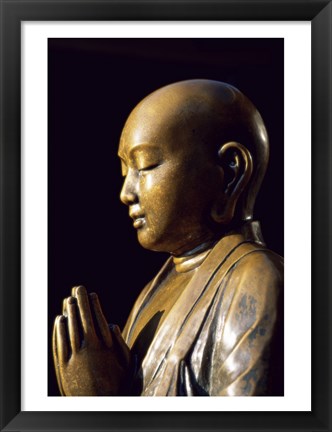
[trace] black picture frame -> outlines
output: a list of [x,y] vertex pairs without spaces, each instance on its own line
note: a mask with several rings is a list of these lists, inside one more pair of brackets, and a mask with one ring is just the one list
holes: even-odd
[[[103,0],[59,1],[1,0],[1,10],[1,185],[0,272],[1,278],[0,303],[1,307],[0,324],[1,345],[0,352],[1,411],[0,426],[3,431],[48,430],[56,431],[157,430],[201,431],[228,430],[279,430],[286,431],[297,430],[332,431],[331,412],[331,297],[330,293],[331,273],[331,254],[330,243],[331,221],[330,175],[331,115],[331,2],[315,0],[243,1],[154,1],[117,1]],[[21,272],[21,159],[20,136],[21,110],[20,90],[21,76],[21,21],[87,21],[120,20],[227,20],[284,21],[311,20],[312,30],[312,246],[312,412],[82,412],[21,412]]]

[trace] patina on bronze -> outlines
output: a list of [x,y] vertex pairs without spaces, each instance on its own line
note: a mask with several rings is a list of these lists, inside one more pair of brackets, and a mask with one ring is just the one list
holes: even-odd
[[57,317],[54,326],[53,349],[56,372],[61,395],[139,395],[146,396],[205,395],[209,396],[278,395],[283,393],[282,352],[282,320],[283,259],[265,247],[258,222],[253,220],[254,203],[267,167],[269,150],[267,133],[259,112],[239,90],[228,84],[207,80],[190,80],[169,85],[156,91],[144,99],[131,113],[122,132],[119,149],[124,183],[120,199],[128,207],[140,244],[147,249],[170,252],[170,257],[157,275],[144,289],[137,300],[122,333],[117,326],[109,326],[103,314],[96,294],[88,294],[83,286],[73,288],[72,296],[64,300],[63,315]]

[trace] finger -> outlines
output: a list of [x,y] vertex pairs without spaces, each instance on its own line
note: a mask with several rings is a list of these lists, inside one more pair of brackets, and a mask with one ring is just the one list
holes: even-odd
[[75,295],[82,324],[84,336],[88,342],[92,342],[97,341],[97,338],[95,330],[88,297],[85,287],[80,286],[75,289]]
[[71,295],[72,297],[76,297],[76,290],[80,287],[78,286],[74,286],[73,288],[72,286]]
[[59,363],[57,351],[56,328],[56,320],[53,327],[52,341],[53,355],[53,357],[55,368],[56,377],[59,389],[61,396],[65,396],[65,395],[62,384],[61,379],[59,367]]
[[101,308],[98,296],[94,293],[92,293],[89,295],[95,316],[103,341],[108,348],[111,348],[112,344],[112,338],[110,330]]
[[112,327],[112,331],[113,341],[115,338],[115,343],[118,345],[119,351],[122,356],[124,361],[128,363],[129,363],[130,359],[130,350],[123,338],[119,327],[117,325],[113,325]]
[[77,313],[77,300],[73,297],[69,297],[66,301],[67,305],[66,308],[68,316],[67,318],[68,322],[68,329],[69,337],[71,348],[73,353],[77,353],[80,348],[80,336],[78,320]]
[[62,306],[62,315],[67,316],[67,299],[66,297],[63,301]]
[[57,351],[59,364],[60,368],[63,364],[67,362],[68,358],[68,351],[69,353],[68,346],[66,330],[66,319],[63,315],[56,317],[56,323],[55,321],[56,329]]

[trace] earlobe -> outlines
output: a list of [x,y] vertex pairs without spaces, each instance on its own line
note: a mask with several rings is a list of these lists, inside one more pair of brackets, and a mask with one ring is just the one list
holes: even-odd
[[216,205],[212,212],[212,217],[215,222],[226,224],[230,223],[234,216],[236,205],[241,194],[249,183],[253,169],[253,163],[251,154],[247,148],[238,142],[228,142],[223,144],[218,153],[220,165],[224,175],[222,197]]

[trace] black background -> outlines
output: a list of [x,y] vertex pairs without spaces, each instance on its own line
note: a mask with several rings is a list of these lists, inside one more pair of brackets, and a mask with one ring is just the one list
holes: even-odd
[[[74,285],[82,284],[99,294],[108,321],[119,324],[122,328],[138,294],[144,286],[156,273],[167,255],[144,250],[139,245],[127,209],[119,200],[122,181],[117,151],[120,134],[127,117],[136,104],[149,93],[167,84],[181,80],[201,78],[225,81],[237,87],[251,99],[261,113],[269,133],[271,153],[269,169],[256,205],[255,218],[261,221],[263,234],[269,248],[283,255],[283,106],[284,89],[283,39],[49,39],[48,60],[48,120],[49,141],[48,156],[48,307],[50,336],[55,316],[61,313],[62,299],[70,294],[70,288]],[[58,395],[50,351],[49,360],[49,395]]]

